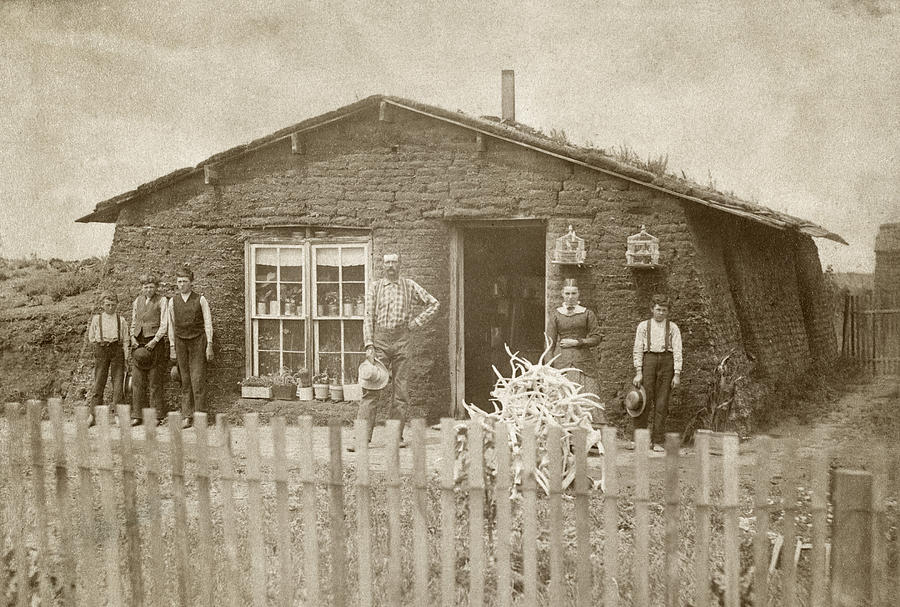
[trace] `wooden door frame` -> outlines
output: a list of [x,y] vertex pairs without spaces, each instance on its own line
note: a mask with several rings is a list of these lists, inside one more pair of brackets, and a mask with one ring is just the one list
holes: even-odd
[[[465,393],[465,284],[464,247],[466,230],[473,228],[513,229],[517,228],[536,227],[547,228],[547,220],[533,217],[523,218],[496,218],[451,220],[449,224],[450,246],[450,281],[449,318],[448,361],[451,397],[450,416],[461,417],[463,412],[462,403]],[[544,248],[546,258],[546,238]]]

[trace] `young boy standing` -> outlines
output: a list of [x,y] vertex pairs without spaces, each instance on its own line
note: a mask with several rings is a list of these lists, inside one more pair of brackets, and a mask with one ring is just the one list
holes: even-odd
[[149,352],[149,368],[144,368],[138,357],[138,353],[134,354],[135,362],[133,369],[133,398],[131,414],[133,426],[141,423],[144,408],[148,406],[148,391],[149,393],[149,406],[155,409],[158,415],[163,414],[163,382],[167,361],[165,344],[168,330],[167,300],[157,293],[158,281],[154,275],[144,274],[139,277],[142,293],[134,300],[132,309],[131,344],[134,349],[143,348]]
[[[129,335],[128,324],[124,317],[118,314],[116,310],[118,300],[115,292],[107,291],[101,295],[101,313],[92,315],[88,330],[88,341],[92,346],[94,354],[94,378],[92,402],[93,408],[102,405],[107,379],[112,375],[113,389],[112,405],[124,404],[124,376],[125,364],[129,357]],[[95,419],[92,413],[90,425],[94,425]]]
[[667,296],[653,295],[651,307],[651,318],[638,324],[633,347],[633,361],[636,372],[633,383],[636,388],[643,385],[646,395],[646,404],[642,413],[633,420],[635,429],[648,427],[651,415],[654,419],[651,434],[653,451],[662,453],[666,427],[666,420],[671,389],[679,385],[682,368],[682,339],[678,326],[668,320],[669,302]]
[[170,357],[177,361],[181,381],[183,428],[193,426],[193,415],[195,411],[207,412],[205,388],[206,364],[213,358],[213,329],[210,309],[206,298],[192,290],[193,272],[188,266],[181,266],[176,272],[176,283],[177,291],[170,301],[168,308],[168,329],[170,341]]

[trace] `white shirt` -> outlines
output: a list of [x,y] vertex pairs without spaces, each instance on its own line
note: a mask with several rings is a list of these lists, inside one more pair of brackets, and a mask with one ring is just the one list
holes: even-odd
[[[647,344],[647,337],[646,333],[648,322],[644,320],[637,325],[633,350],[633,362],[636,370],[641,370],[644,352]],[[674,322],[669,321],[669,340],[671,349],[673,353],[674,373],[680,373],[682,369],[682,340],[680,330]],[[665,352],[665,320],[660,322],[650,319],[650,352]]]

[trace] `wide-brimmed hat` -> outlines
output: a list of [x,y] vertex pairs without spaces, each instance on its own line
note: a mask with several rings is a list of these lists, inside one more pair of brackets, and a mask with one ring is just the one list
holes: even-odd
[[179,368],[175,363],[170,370],[170,379],[174,382],[180,383],[181,379]]
[[632,417],[637,417],[642,414],[646,405],[646,393],[644,387],[642,386],[639,388],[633,388],[625,395],[624,405],[627,413]]
[[136,367],[142,370],[149,370],[152,366],[153,361],[152,358],[152,353],[145,347],[142,346],[135,349],[132,353],[132,359]]
[[389,372],[381,361],[376,360],[375,364],[370,363],[367,358],[359,365],[358,376],[360,387],[370,390],[379,390],[384,388],[387,384],[389,380]]

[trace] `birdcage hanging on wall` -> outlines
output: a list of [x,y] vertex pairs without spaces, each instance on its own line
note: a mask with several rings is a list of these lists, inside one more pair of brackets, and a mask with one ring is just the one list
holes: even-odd
[[627,266],[632,267],[656,267],[659,263],[659,239],[646,232],[646,228],[643,224],[639,233],[632,235],[627,238],[627,247],[626,254]]
[[585,243],[584,239],[577,236],[572,226],[570,225],[566,234],[556,239],[555,246],[553,254],[552,263],[568,265],[579,265],[584,263],[586,256]]

